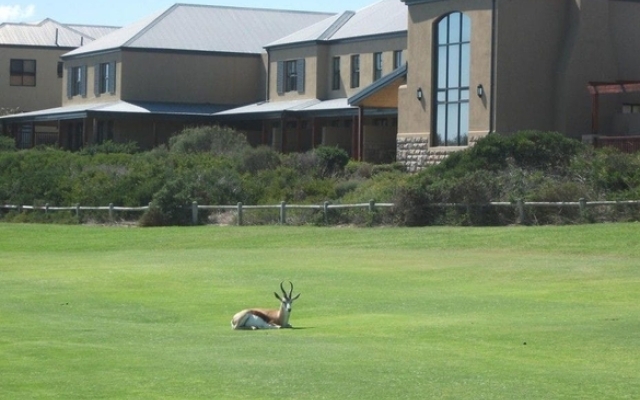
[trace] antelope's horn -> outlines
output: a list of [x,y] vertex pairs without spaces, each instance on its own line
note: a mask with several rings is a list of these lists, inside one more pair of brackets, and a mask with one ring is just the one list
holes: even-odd
[[280,284],[280,287],[282,292],[284,296],[287,296],[287,294],[283,286],[284,281],[283,280]]
[[292,296],[293,289],[293,285],[291,281],[289,281],[291,289],[290,290],[288,297],[291,298]]

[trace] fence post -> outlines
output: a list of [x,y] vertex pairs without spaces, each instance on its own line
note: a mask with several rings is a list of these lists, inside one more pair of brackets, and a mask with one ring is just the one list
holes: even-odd
[[371,213],[375,212],[375,200],[371,199],[373,200],[370,200],[369,205],[369,210]]
[[45,214],[48,214],[49,208],[49,203],[45,203],[45,209],[44,207]]
[[192,221],[193,225],[197,225],[198,223],[198,203],[197,201],[193,201],[192,204]]
[[280,211],[280,224],[285,225],[286,223],[286,202],[284,201],[281,202]]
[[521,199],[519,199],[516,204],[518,215],[518,224],[522,224],[521,225],[525,223],[525,222],[524,201]]
[[109,217],[110,221],[113,221],[114,219],[114,205],[115,204],[111,203],[109,205]]
[[79,218],[80,210],[80,205],[78,202],[75,207],[76,215],[77,218]]
[[580,211],[581,217],[585,217],[586,208],[587,206],[587,202],[585,198],[580,198],[579,201],[580,207]]
[[328,225],[329,223],[328,217],[329,209],[329,204],[331,204],[327,201],[325,201],[323,205],[323,206],[325,225]]
[[242,226],[243,224],[243,203],[241,202],[240,201],[237,205],[237,222],[238,226]]

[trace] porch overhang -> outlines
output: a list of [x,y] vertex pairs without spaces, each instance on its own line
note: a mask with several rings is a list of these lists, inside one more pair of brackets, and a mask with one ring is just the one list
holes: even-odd
[[10,115],[0,117],[2,123],[30,123],[47,122],[93,118],[116,118],[141,117],[182,119],[209,118],[213,114],[228,108],[229,106],[205,104],[162,103],[158,102],[135,102],[115,101],[117,102],[96,103],[68,106]]
[[401,85],[405,83],[408,69],[407,63],[401,67],[381,78],[348,99],[348,103],[353,106],[368,108],[398,108],[398,90]]
[[589,82],[587,88],[592,98],[592,134],[596,136],[599,132],[599,96],[605,94],[615,94],[636,93],[640,92],[640,81],[618,81],[616,82]]

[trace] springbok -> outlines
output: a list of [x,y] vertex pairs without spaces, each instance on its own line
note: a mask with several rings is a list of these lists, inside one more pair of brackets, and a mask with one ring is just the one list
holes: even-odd
[[288,295],[283,286],[283,281],[279,284],[283,295],[281,298],[275,291],[274,296],[280,301],[280,305],[279,309],[265,309],[255,308],[242,310],[234,315],[231,322],[232,329],[236,330],[239,329],[269,329],[292,328],[289,323],[289,319],[291,311],[291,307],[294,300],[298,299],[300,293],[292,298],[293,284],[289,282],[291,287]]

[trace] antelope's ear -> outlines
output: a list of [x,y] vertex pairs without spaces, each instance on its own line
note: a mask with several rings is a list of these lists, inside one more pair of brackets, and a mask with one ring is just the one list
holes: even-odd
[[274,292],[275,297],[280,301],[282,301],[282,300],[278,294],[279,293]]
[[293,301],[299,298],[301,294],[300,292],[299,294],[298,294],[294,297],[290,300]]

